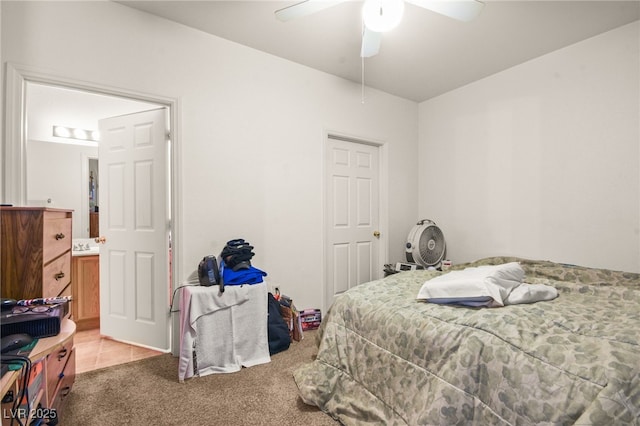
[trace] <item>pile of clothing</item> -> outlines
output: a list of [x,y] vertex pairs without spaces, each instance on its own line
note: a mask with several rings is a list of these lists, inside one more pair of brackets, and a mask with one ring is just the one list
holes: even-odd
[[251,260],[254,255],[253,250],[253,246],[243,239],[234,239],[227,242],[220,255],[221,260],[220,265],[224,285],[256,284],[263,282],[263,277],[267,275],[264,271],[259,270],[251,265]]
[[220,255],[220,256],[227,266],[235,271],[242,269],[248,269],[251,265],[250,259],[254,256],[253,250],[253,246],[243,239],[235,239],[227,242]]
[[[254,255],[253,251],[254,247],[248,242],[243,239],[234,239],[227,242],[219,256],[222,279],[225,286],[263,283],[263,277],[268,275],[259,269],[252,266],[251,261]],[[289,348],[291,342],[290,329],[282,314],[283,309],[280,302],[274,298],[273,294],[269,292],[267,295],[267,333],[269,353],[271,355],[285,350]]]

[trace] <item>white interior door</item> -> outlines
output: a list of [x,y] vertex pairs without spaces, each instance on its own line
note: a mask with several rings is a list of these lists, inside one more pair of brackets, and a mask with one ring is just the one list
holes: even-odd
[[335,139],[329,136],[327,140],[325,156],[326,171],[325,182],[325,217],[326,228],[325,267],[326,282],[325,295],[325,309],[329,308],[337,295],[356,285],[378,278],[381,267],[379,259],[379,147],[371,145]]
[[100,161],[100,232],[107,240],[100,250],[100,296],[101,334],[123,341],[163,350],[169,350],[169,327],[168,300],[169,276],[168,246],[169,218],[167,178],[168,168],[167,155],[168,149],[166,108],[104,119],[99,122],[101,138],[99,151]]

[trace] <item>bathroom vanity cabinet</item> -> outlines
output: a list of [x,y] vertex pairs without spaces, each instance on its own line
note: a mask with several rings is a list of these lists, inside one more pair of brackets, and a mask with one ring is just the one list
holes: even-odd
[[73,256],[72,261],[72,282],[74,302],[72,306],[72,314],[78,330],[85,330],[99,327],[100,323],[100,278],[99,255],[78,256]]

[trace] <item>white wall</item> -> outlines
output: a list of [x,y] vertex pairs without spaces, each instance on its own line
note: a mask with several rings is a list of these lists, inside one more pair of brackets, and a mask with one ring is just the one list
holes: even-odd
[[448,256],[457,263],[495,255],[511,255],[591,266],[640,272],[640,75],[639,56],[640,24],[635,22],[536,59],[420,104],[419,110],[420,168],[420,216],[434,219],[443,229],[448,246]]
[[2,60],[40,68],[57,75],[139,92],[179,99],[178,157],[181,164],[179,195],[181,202],[180,245],[176,247],[181,273],[177,281],[186,280],[204,254],[218,254],[227,240],[239,237],[249,240],[255,247],[254,265],[268,272],[270,282],[280,285],[285,293],[293,297],[299,308],[322,307],[322,253],[323,135],[327,130],[387,142],[384,187],[390,187],[387,208],[388,230],[383,241],[388,243],[390,261],[401,260],[406,234],[417,218],[417,103],[368,89],[365,105],[361,104],[359,85],[275,57],[111,2],[2,2]]
[[[88,181],[83,180],[82,169],[82,164],[86,157],[98,157],[98,148],[80,145],[54,143],[34,140],[29,140],[27,144],[27,172],[29,176],[27,183],[27,191],[29,204],[49,207],[70,209],[74,210],[72,228],[73,238],[88,238],[89,234],[87,227],[89,222],[87,217],[84,222],[81,217],[83,201],[88,203]],[[47,199],[51,199],[51,204],[43,204]]]

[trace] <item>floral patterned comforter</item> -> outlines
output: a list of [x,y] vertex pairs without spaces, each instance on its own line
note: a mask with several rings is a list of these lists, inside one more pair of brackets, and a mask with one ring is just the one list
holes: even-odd
[[547,262],[504,257],[485,259],[455,268],[519,261],[525,270],[525,282],[553,285],[559,290],[559,298],[550,301],[493,308],[472,308],[439,305],[416,301],[416,296],[423,283],[441,272],[408,271],[360,285],[337,298],[322,322],[317,359],[293,372],[303,402],[316,406],[344,424],[425,425],[627,425],[640,424],[640,274],[584,268]]

